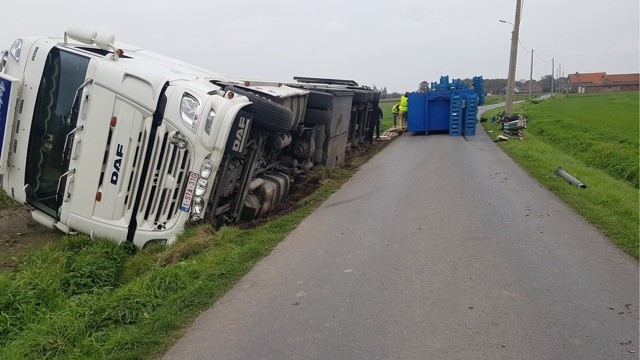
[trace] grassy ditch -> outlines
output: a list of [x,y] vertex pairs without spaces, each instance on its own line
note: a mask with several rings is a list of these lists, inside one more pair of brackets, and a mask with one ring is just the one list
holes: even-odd
[[[637,259],[639,243],[639,211],[638,172],[639,146],[638,111],[639,101],[637,92],[627,93],[559,96],[543,101],[526,102],[515,106],[515,112],[523,113],[528,122],[524,141],[511,140],[499,143],[506,153],[525,168],[530,174],[561,198],[577,212],[598,228],[623,250]],[[587,189],[581,189],[571,186],[553,173],[558,167],[562,167],[587,185]],[[493,138],[500,133],[499,125],[486,122],[484,126]],[[496,109],[483,114],[489,119],[502,109]]]
[[354,174],[356,169],[385,145],[378,144],[370,146],[368,154],[353,159],[347,167],[339,169],[317,168],[310,177],[308,185],[317,188],[311,195],[297,198],[290,211],[254,227],[245,228],[225,227],[215,231],[207,224],[188,228],[174,245],[167,247],[156,246],[139,251],[129,246],[120,246],[108,241],[93,241],[84,236],[67,237],[30,254],[15,272],[0,272],[0,359],[122,359],[147,358],[161,355],[198,313],[212,304],[228,290],[307,216]]
[[9,206],[15,204],[15,201],[14,201],[4,192],[5,191],[0,189],[0,208]]

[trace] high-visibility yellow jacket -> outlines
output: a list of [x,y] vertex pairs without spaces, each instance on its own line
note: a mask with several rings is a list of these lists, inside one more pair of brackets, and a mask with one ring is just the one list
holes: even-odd
[[408,110],[408,99],[407,97],[403,95],[400,99],[400,105],[399,107],[401,112],[407,112]]
[[400,108],[399,110],[400,104],[398,103],[396,104],[392,107],[392,113],[394,114],[398,114],[400,110]]

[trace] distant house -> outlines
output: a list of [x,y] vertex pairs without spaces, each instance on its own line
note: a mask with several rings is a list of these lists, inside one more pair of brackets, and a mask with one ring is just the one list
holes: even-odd
[[[531,90],[532,94],[542,94],[543,90],[541,85],[540,84],[540,83],[535,80],[531,81]],[[530,92],[529,91],[530,84],[530,80],[526,80],[520,88],[521,92],[526,93]]]
[[618,91],[639,91],[640,79],[640,74],[612,74],[608,75],[602,71],[598,73],[578,73],[569,75],[569,82],[571,91],[579,93],[617,92]]
[[640,76],[639,72],[634,74],[615,74],[607,75],[602,82],[602,84],[597,86],[591,86],[590,90],[593,90],[590,92],[598,92],[594,90],[598,90],[599,92],[610,91],[639,91],[640,87]]
[[590,73],[580,73],[576,72],[575,74],[571,74],[568,76],[570,88],[570,91],[575,92],[581,92],[580,89],[587,85],[600,84],[606,76],[606,72]]

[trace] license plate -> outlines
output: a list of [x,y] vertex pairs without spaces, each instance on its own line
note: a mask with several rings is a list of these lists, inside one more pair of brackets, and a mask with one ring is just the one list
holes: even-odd
[[181,211],[189,212],[190,208],[193,198],[196,185],[199,178],[198,173],[190,172],[188,177],[185,191],[180,208]]

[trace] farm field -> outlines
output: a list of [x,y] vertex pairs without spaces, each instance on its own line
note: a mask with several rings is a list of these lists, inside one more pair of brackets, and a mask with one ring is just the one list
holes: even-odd
[[[564,95],[541,101],[527,102],[516,105],[515,112],[523,113],[528,122],[524,141],[511,140],[499,144],[509,155],[539,181],[560,197],[580,214],[600,229],[616,244],[627,253],[638,258],[638,201],[639,115],[638,111],[639,101],[637,91],[628,93]],[[552,174],[557,167],[562,167],[588,186],[585,190],[570,186],[561,178]],[[493,138],[500,133],[499,125],[486,122],[484,126]],[[497,109],[482,115],[490,119],[502,109]]]
[[393,122],[392,107],[397,103],[399,103],[399,99],[384,99],[380,101],[379,105],[383,112],[383,118],[381,122],[381,133],[387,130],[393,126]]

